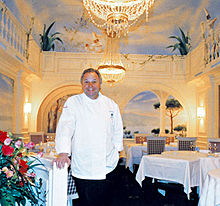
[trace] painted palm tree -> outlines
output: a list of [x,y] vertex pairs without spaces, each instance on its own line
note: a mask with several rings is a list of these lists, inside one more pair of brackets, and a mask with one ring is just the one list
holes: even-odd
[[63,44],[63,42],[57,35],[61,34],[60,32],[56,32],[50,35],[50,33],[49,35],[51,29],[55,23],[55,20],[46,30],[46,25],[44,24],[43,34],[40,34],[40,42],[41,50],[44,51],[50,51],[51,49],[53,50],[55,49],[55,45],[56,41],[57,41]]
[[165,48],[173,48],[172,52],[176,50],[177,49],[178,49],[181,55],[187,55],[190,50],[191,46],[190,41],[191,40],[188,34],[188,32],[186,36],[185,34],[181,28],[179,26],[179,29],[181,33],[181,37],[177,36],[171,36],[168,38],[172,38],[177,40],[178,42],[173,45],[169,45],[169,46]]

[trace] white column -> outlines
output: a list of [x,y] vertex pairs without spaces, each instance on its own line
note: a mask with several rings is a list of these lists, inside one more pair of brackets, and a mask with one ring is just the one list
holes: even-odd
[[165,101],[161,101],[160,104],[161,104],[160,107],[160,136],[163,136],[165,133],[165,115],[166,105],[165,107],[166,99]]
[[166,111],[166,101],[169,95],[168,93],[160,90],[153,90],[154,93],[159,97],[160,101],[160,136],[166,135],[165,134],[165,117],[166,113],[165,115]]

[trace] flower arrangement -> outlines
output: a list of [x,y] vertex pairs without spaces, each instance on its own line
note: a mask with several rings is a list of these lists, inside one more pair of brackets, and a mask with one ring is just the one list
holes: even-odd
[[0,130],[0,191],[0,205],[4,206],[8,206],[19,205],[26,205],[27,200],[33,205],[39,204],[42,182],[42,180],[37,178],[33,168],[42,164],[38,158],[34,157],[30,158],[29,155],[29,150],[33,148],[34,144],[31,142],[27,144],[24,143],[21,138],[13,137],[11,133],[6,132]]

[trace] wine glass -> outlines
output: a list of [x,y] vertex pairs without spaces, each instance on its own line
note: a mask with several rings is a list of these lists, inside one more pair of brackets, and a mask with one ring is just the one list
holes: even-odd
[[209,143],[209,149],[211,153],[212,151],[212,145],[213,144]]
[[214,153],[216,153],[217,148],[217,144],[215,142],[213,146],[214,146]]

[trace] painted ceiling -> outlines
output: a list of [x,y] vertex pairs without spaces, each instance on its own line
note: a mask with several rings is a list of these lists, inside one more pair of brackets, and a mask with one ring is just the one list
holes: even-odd
[[[206,23],[207,18],[203,8],[207,9],[212,19],[217,18],[214,25],[215,29],[220,27],[220,0],[155,0],[155,3],[151,12],[148,23],[144,22],[145,16],[141,17],[136,27],[132,28],[126,39],[121,40],[120,53],[127,54],[160,54],[164,55],[179,54],[178,51],[171,52],[172,49],[165,48],[176,41],[167,37],[174,35],[180,36],[179,27],[186,33],[188,32],[191,40],[192,49],[196,47],[201,40],[202,39],[200,22]],[[44,23],[48,26],[55,20],[55,24],[53,30],[54,32],[58,31],[62,33],[60,37],[64,41],[64,45],[56,45],[56,51],[83,52],[102,52],[105,45],[105,38],[101,31],[91,23],[85,10],[82,3],[82,0],[3,0],[8,7],[18,19],[26,28],[30,28],[30,19],[34,16],[34,22],[32,32],[32,37],[39,43],[39,34],[42,33]],[[94,43],[94,39],[99,37],[100,43],[98,49]]]

